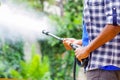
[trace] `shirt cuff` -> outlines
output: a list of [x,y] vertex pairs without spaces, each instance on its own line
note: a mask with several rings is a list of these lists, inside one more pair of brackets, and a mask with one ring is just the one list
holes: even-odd
[[[113,24],[113,16],[107,16],[107,20],[105,21],[107,21],[106,24]],[[120,18],[117,17],[117,23],[116,21],[117,25],[119,25],[120,27]]]
[[107,21],[106,19],[107,22],[105,23],[109,24],[113,24],[113,16],[111,15],[107,15]]
[[112,8],[112,13],[107,15],[106,18],[107,18],[106,22],[107,21],[106,23],[108,24],[112,24],[116,26],[119,25],[120,25],[120,15],[118,15],[117,10],[116,8]]

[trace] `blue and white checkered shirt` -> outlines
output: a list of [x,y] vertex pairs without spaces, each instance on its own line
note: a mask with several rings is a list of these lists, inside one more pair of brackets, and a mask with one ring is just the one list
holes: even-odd
[[[105,26],[107,24],[120,25],[120,0],[84,0],[84,23],[86,24],[86,28],[88,33],[89,39],[89,41],[92,41],[98,34],[99,36],[99,34]],[[103,45],[94,51],[90,54],[89,59],[88,65],[86,69],[86,70],[90,70],[97,69],[104,66],[112,65],[118,67],[120,67],[120,34],[117,34],[115,38],[108,42]]]

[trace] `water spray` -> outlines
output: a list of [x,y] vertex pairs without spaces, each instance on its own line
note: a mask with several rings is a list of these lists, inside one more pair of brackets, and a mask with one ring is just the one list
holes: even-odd
[[[75,56],[74,61],[73,74],[73,80],[76,80],[76,63],[78,62],[79,65],[83,67],[84,66],[86,65],[87,59],[82,59],[82,61],[81,62],[76,59],[76,58]],[[49,36],[53,37],[62,42],[63,42],[64,38],[61,38],[45,30],[43,30],[42,33],[48,36]],[[72,42],[70,45],[73,49],[74,50],[79,47],[80,47],[80,46],[76,44],[72,44]]]

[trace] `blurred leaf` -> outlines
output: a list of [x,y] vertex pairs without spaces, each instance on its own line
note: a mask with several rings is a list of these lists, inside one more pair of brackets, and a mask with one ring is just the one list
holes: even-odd
[[48,58],[46,56],[42,62],[40,56],[41,55],[35,54],[34,54],[31,60],[28,62],[21,61],[21,70],[19,71],[12,70],[11,73],[14,77],[15,78],[19,78],[26,79],[29,80],[27,79],[37,80],[41,80],[50,79],[49,66]]

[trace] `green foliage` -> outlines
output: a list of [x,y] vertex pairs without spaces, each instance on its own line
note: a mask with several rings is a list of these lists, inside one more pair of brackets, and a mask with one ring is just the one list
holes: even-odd
[[49,66],[49,62],[47,57],[44,57],[44,59],[42,61],[40,55],[36,54],[34,54],[31,60],[28,62],[21,61],[20,63],[21,69],[19,71],[13,70],[11,70],[11,73],[13,77],[18,79],[33,80],[52,80],[50,79]]
[[41,58],[39,54],[35,54],[34,48],[35,48],[33,45],[32,50],[33,55],[30,61],[26,62],[23,59],[23,45],[24,47],[22,40],[13,41],[11,40],[5,39],[5,41],[1,41],[0,44],[0,78],[13,78],[17,79],[15,78],[22,80],[20,79],[31,80],[51,80],[50,76],[49,67],[49,61],[47,57],[44,57],[42,61]]
[[23,42],[21,40],[14,42],[10,40],[6,39],[6,41],[2,42],[1,40],[0,45],[1,43],[0,50],[0,68],[1,66],[0,71],[0,77],[3,78],[11,78],[10,71],[12,69],[19,70],[20,68],[20,61],[23,60]]

